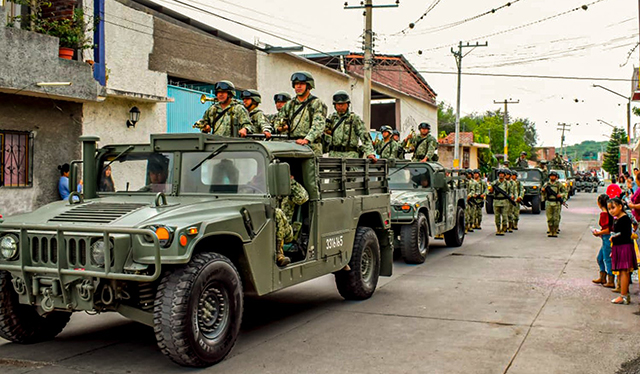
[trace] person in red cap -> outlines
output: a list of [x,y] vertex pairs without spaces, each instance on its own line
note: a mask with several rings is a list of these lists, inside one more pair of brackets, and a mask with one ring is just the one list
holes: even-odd
[[622,190],[619,185],[618,185],[614,182],[608,186],[606,190],[607,197],[608,195],[610,199],[621,196]]

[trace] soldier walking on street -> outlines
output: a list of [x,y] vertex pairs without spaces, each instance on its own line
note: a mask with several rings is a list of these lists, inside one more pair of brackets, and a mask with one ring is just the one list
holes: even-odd
[[277,117],[278,114],[287,102],[291,100],[291,96],[287,93],[285,92],[281,92],[274,95],[274,101],[277,111],[277,112],[273,114],[267,115],[268,120],[270,121],[272,125],[276,125],[275,121]]
[[375,150],[381,159],[396,159],[398,155],[399,144],[391,137],[392,131],[390,126],[385,125],[380,128],[383,138],[383,139],[376,144]]
[[315,88],[315,82],[313,77],[310,73],[301,71],[294,73],[291,77],[292,85],[296,93],[296,98],[286,103],[276,116],[276,131],[281,134],[287,134],[290,139],[294,139],[298,145],[309,145],[318,156],[322,155],[322,147],[321,138],[326,125],[327,106],[319,99],[311,94],[311,90]]
[[340,90],[333,94],[333,104],[336,112],[332,113],[326,122],[325,134],[330,157],[337,157],[360,158],[365,157],[376,160],[371,138],[361,118],[356,114],[349,110],[350,100],[348,92]]
[[248,111],[252,123],[252,127],[255,132],[264,134],[267,140],[271,137],[272,127],[268,119],[261,109],[258,108],[261,102],[261,96],[257,90],[244,90],[241,95],[245,109]]
[[514,170],[512,173],[512,181],[514,184],[513,188],[514,194],[513,194],[516,204],[512,210],[512,217],[511,221],[513,230],[518,230],[518,225],[520,214],[520,207],[523,200],[525,191],[524,186],[521,181],[517,179],[519,174]]
[[435,152],[437,148],[437,141],[434,137],[430,135],[430,131],[431,127],[427,122],[421,122],[418,127],[420,132],[420,136],[415,142],[415,146],[413,149],[414,155],[413,153],[412,161],[426,162],[429,161],[437,161],[437,156]]
[[507,229],[508,219],[506,209],[509,204],[508,197],[504,195],[508,193],[508,185],[505,179],[506,173],[505,169],[498,169],[498,179],[493,182],[489,187],[489,192],[493,192],[494,196],[493,202],[493,206],[495,218],[496,231],[496,235],[503,236]]
[[238,100],[234,99],[235,93],[235,87],[231,81],[221,81],[214,84],[217,101],[206,110],[202,119],[198,121],[194,127],[199,127],[203,133],[210,133],[214,135],[218,135],[230,137],[243,137],[253,132],[248,111],[244,107]]
[[486,197],[487,191],[487,186],[485,182],[481,179],[481,174],[479,169],[474,169],[474,179],[477,184],[476,187],[476,195],[474,203],[473,218],[473,225],[474,229],[481,230],[482,216],[482,209],[484,205],[484,201]]
[[566,188],[558,180],[559,174],[553,170],[549,174],[549,181],[543,186],[542,193],[543,201],[545,201],[546,213],[549,233],[548,237],[557,237],[558,233],[562,206],[567,196]]
[[474,225],[473,224],[474,205],[475,201],[474,200],[477,193],[477,182],[473,178],[473,172],[470,168],[465,171],[467,190],[467,197],[465,207],[465,228],[466,232],[473,232]]
[[285,243],[291,243],[295,238],[295,234],[292,225],[292,221],[296,205],[301,205],[309,200],[309,195],[305,188],[291,176],[291,194],[283,198],[280,203],[280,207],[275,210],[276,228],[276,263],[280,266],[286,266],[291,262],[290,258],[284,255],[283,247]]
[[[507,183],[508,188],[507,192],[511,201],[515,201],[515,185],[512,178],[514,171],[507,169],[505,175],[505,179]],[[508,221],[507,228],[507,233],[513,233],[513,216],[515,208],[514,204],[509,203],[506,207],[506,213]]]

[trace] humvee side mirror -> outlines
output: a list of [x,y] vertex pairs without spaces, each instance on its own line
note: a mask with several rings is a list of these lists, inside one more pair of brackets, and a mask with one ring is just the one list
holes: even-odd
[[434,188],[439,189],[446,189],[447,186],[445,177],[444,173],[438,172],[439,173],[435,173],[433,183]]
[[290,167],[288,163],[273,163],[268,166],[268,177],[269,191],[271,195],[276,196],[287,196],[291,194]]

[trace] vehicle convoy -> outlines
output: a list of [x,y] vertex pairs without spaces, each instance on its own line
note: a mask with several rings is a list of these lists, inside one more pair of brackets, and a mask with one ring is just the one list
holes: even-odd
[[449,246],[459,247],[463,244],[465,233],[464,212],[467,190],[460,176],[446,176],[451,170],[445,170],[441,164],[433,162],[421,162],[397,161],[389,169],[389,187],[391,191],[391,222],[395,239],[393,248],[398,248],[405,262],[416,264],[424,262],[429,249],[429,238],[444,236],[445,243]]
[[[83,195],[73,191],[68,201],[54,202],[31,213],[7,218],[0,225],[0,336],[16,343],[34,343],[54,338],[66,325],[73,311],[116,312],[154,328],[158,345],[163,353],[179,365],[203,367],[219,362],[233,349],[243,316],[244,295],[263,295],[334,272],[338,292],[346,299],[364,300],[374,293],[379,277],[392,274],[393,249],[386,161],[372,163],[364,159],[319,158],[307,147],[284,141],[260,142],[248,139],[226,138],[203,134],[163,134],[150,136],[150,144],[130,145],[111,145],[96,149],[97,137],[83,137]],[[291,175],[308,191],[309,201],[296,206],[293,216],[294,240],[284,246],[292,263],[283,267],[276,266],[276,208],[291,192]],[[78,162],[73,162],[70,186],[76,186]]]
[[[541,199],[541,189],[543,184],[542,177],[542,170],[535,168],[516,168],[514,169],[518,174],[518,180],[523,184],[525,193],[522,201],[522,205],[531,209],[531,214],[540,214],[541,209],[544,209],[542,200]],[[487,195],[486,210],[488,214],[493,214],[493,202],[494,194],[490,191]],[[497,179],[497,169],[494,168],[489,174],[488,180],[491,182]]]

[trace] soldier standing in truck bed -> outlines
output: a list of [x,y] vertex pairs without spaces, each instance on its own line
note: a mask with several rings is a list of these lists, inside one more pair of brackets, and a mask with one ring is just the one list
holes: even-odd
[[423,122],[418,125],[420,135],[416,141],[415,139],[415,145],[413,149],[414,153],[411,161],[427,162],[428,161],[437,161],[437,155],[434,154],[437,148],[437,141],[434,137],[430,135],[430,131],[431,127],[429,123]]
[[326,122],[325,135],[330,157],[337,157],[360,158],[364,156],[375,160],[375,155],[371,138],[361,118],[356,114],[349,110],[350,104],[350,99],[347,91],[339,90],[333,94],[333,103],[335,112],[330,115]]
[[526,151],[522,151],[516,165],[520,168],[527,168],[529,167],[528,162],[526,159],[527,155],[527,153]]
[[263,133],[268,140],[271,137],[272,127],[270,122],[266,116],[260,108],[258,108],[261,102],[261,94],[256,90],[250,90],[252,89],[243,91],[241,95],[245,109],[249,112],[249,114],[254,132],[258,134]]
[[385,125],[380,128],[383,137],[384,138],[375,145],[375,150],[381,159],[394,159],[398,158],[398,154],[399,144],[393,139],[392,134],[392,130],[390,126]]
[[298,145],[309,145],[316,155],[322,156],[322,147],[321,138],[326,125],[327,107],[321,100],[311,94],[311,90],[315,88],[315,82],[313,76],[307,72],[302,71],[294,73],[291,77],[291,82],[296,94],[296,98],[286,103],[282,109],[277,115],[276,120],[276,132],[288,135],[290,139],[294,139]]
[[274,127],[276,125],[275,122],[277,115],[281,110],[287,102],[291,100],[291,96],[287,93],[285,92],[281,92],[274,95],[274,101],[277,111],[277,112],[273,114],[267,115],[267,118],[271,123]]
[[218,135],[230,137],[243,137],[253,132],[251,121],[248,111],[244,107],[238,100],[234,99],[235,93],[235,87],[231,81],[221,81],[214,84],[217,101],[206,110],[202,119],[196,123],[203,133],[210,133],[214,135]]

